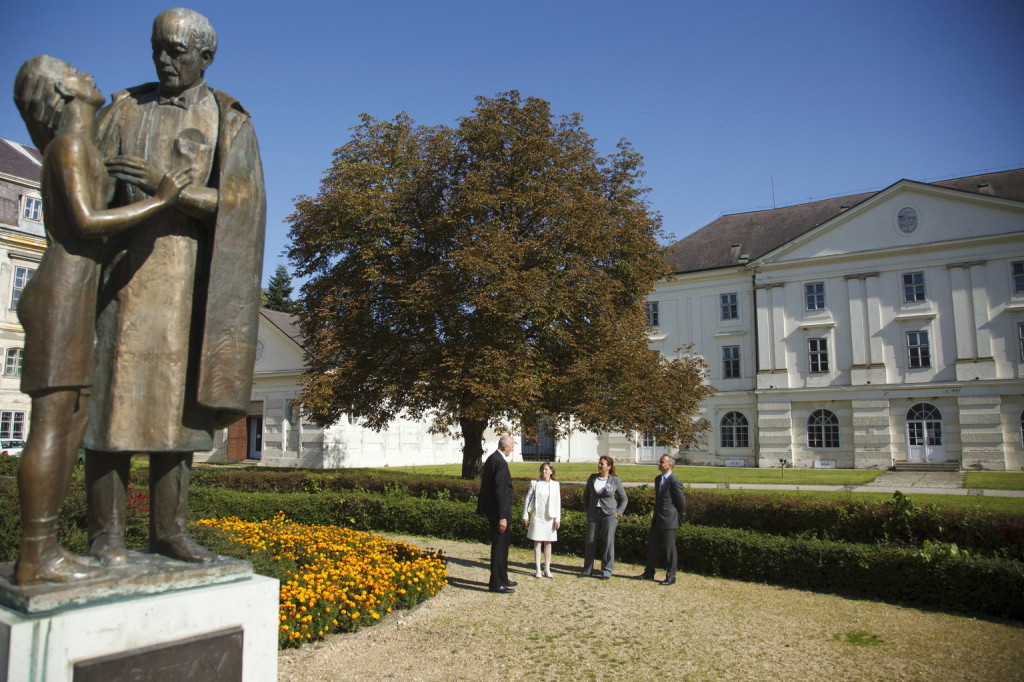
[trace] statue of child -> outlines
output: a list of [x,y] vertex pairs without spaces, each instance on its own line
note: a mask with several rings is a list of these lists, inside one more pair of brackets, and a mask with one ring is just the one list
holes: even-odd
[[35,145],[43,154],[41,177],[43,211],[48,247],[36,272],[24,289],[17,312],[26,333],[21,389],[32,398],[29,438],[23,452],[18,475],[23,532],[15,574],[16,583],[66,582],[96,576],[104,570],[81,562],[56,543],[58,517],[87,422],[89,389],[92,383],[97,291],[103,238],[134,226],[142,220],[173,205],[184,187],[191,183],[191,168],[180,168],[165,174],[153,196],[123,207],[106,209],[111,181],[94,141],[95,113],[105,100],[90,77],[63,61],[44,55],[26,61],[15,79],[14,98]]

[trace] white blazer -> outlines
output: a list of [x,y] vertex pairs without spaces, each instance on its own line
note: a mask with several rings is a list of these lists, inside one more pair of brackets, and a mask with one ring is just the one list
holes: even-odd
[[[560,523],[561,508],[560,497],[560,486],[557,481],[551,480],[550,494],[547,503],[546,517],[551,518]],[[537,511],[536,487],[541,481],[538,479],[531,481],[530,488],[524,503],[523,520],[529,520],[529,515]]]

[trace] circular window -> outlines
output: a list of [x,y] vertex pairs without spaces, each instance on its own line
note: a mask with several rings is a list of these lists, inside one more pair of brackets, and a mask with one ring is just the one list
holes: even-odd
[[263,338],[258,338],[256,343],[255,356],[255,361],[260,361],[263,356],[265,348]]
[[919,225],[919,215],[917,210],[913,207],[909,206],[905,206],[898,211],[896,215],[896,226],[899,232],[905,235],[909,235],[915,232]]

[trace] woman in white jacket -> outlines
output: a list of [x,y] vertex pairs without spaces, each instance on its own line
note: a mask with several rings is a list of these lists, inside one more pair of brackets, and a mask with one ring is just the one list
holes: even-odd
[[540,466],[540,478],[532,482],[524,504],[523,523],[528,525],[527,537],[535,541],[536,578],[542,578],[542,554],[544,558],[544,577],[553,578],[550,570],[552,543],[557,540],[557,531],[560,527],[561,509],[559,484],[554,478],[554,466],[546,462]]

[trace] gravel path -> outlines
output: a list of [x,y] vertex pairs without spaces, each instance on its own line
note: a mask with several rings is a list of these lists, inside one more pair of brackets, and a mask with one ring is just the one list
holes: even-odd
[[617,563],[618,576],[608,581],[575,578],[582,560],[575,557],[553,557],[554,579],[534,579],[532,551],[513,549],[510,555],[512,576],[519,584],[513,596],[487,593],[487,545],[426,538],[404,537],[420,547],[445,550],[451,583],[437,596],[410,612],[398,612],[376,627],[279,654],[280,681],[400,679],[404,680],[557,679],[692,679],[931,680],[1020,680],[1024,669],[1024,629],[1019,622],[986,621],[776,587],[679,573],[678,584],[669,587],[621,577],[639,574],[641,566]]

